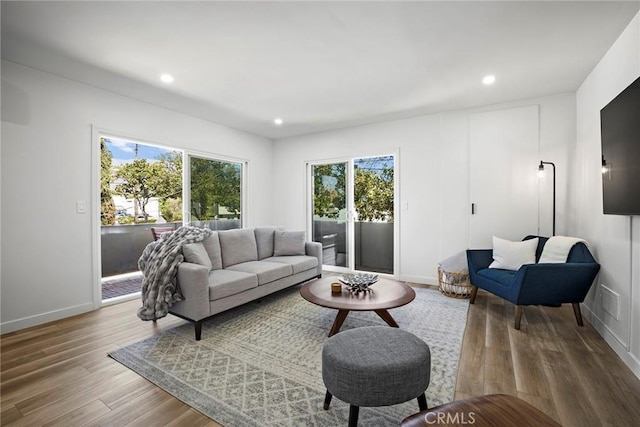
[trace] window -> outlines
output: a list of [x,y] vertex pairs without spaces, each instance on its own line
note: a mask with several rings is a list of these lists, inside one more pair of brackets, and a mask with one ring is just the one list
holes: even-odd
[[200,225],[215,230],[222,230],[242,227],[242,209],[243,167],[241,163],[193,156],[189,156],[190,190],[190,206],[191,224]]

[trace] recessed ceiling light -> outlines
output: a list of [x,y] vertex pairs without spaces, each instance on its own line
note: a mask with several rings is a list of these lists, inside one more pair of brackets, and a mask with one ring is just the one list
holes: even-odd
[[276,126],[280,126],[284,123],[283,122],[282,118],[278,117],[273,120],[275,121],[273,121]]
[[490,85],[494,83],[496,79],[494,75],[488,75],[484,77],[482,81],[484,85]]
[[174,81],[174,77],[172,75],[165,73],[160,76],[160,80],[165,83],[171,83]]

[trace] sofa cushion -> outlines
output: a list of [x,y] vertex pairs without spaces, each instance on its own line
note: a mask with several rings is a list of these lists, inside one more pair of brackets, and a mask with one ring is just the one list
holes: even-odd
[[282,230],[282,227],[271,226],[269,227],[257,227],[254,229],[257,247],[258,256],[258,260],[260,260],[273,256],[274,248],[274,234],[276,230]]
[[263,261],[250,261],[228,267],[228,270],[233,271],[237,271],[256,275],[258,279],[258,286],[263,285],[291,275],[292,275],[292,269],[291,265],[280,263],[274,263]]
[[203,245],[206,250],[211,262],[211,269],[221,269],[222,267],[221,249],[219,240],[217,232],[212,232],[210,236],[204,239],[202,242]]
[[510,285],[513,279],[517,272],[516,271],[501,269],[497,269],[485,268],[487,269],[482,269],[477,272],[478,276],[488,279],[506,286]]
[[293,270],[293,274],[295,274],[318,267],[318,260],[316,257],[303,255],[304,256],[284,256],[272,257],[265,259],[265,261],[277,263],[282,263],[291,265]]
[[218,234],[221,248],[223,269],[233,265],[245,262],[257,260],[257,248],[255,236],[253,229],[235,229],[231,230],[219,231]]
[[304,231],[289,231],[277,230],[274,235],[274,256],[305,255],[305,238]]
[[518,270],[523,264],[536,264],[536,249],[538,245],[538,238],[531,239],[523,241],[514,242],[506,240],[493,236],[493,261],[489,267],[491,269],[495,269]]
[[212,270],[208,276],[209,300],[212,301],[239,293],[258,286],[258,279],[256,275],[247,273],[220,269],[221,270]]
[[206,267],[211,270],[212,266],[212,263],[202,242],[197,242],[193,243],[186,244],[182,246],[182,251],[185,261],[192,263],[198,264]]

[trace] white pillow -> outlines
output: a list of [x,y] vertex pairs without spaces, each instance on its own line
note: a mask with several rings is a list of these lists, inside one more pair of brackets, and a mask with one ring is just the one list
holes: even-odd
[[512,270],[518,270],[524,264],[535,264],[536,260],[536,251],[539,239],[535,238],[523,241],[514,242],[498,238],[493,235],[493,256],[494,260],[489,268]]

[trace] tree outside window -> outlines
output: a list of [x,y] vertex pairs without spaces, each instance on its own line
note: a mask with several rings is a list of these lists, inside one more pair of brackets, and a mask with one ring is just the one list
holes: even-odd
[[[151,218],[148,212],[148,205],[152,198],[158,198],[160,213],[164,220],[170,222],[182,220],[182,153],[131,142],[101,137],[101,221],[103,225],[155,222],[158,218]],[[112,197],[117,195],[133,201],[133,213],[121,206],[116,206]],[[113,159],[116,152],[118,157]]]

